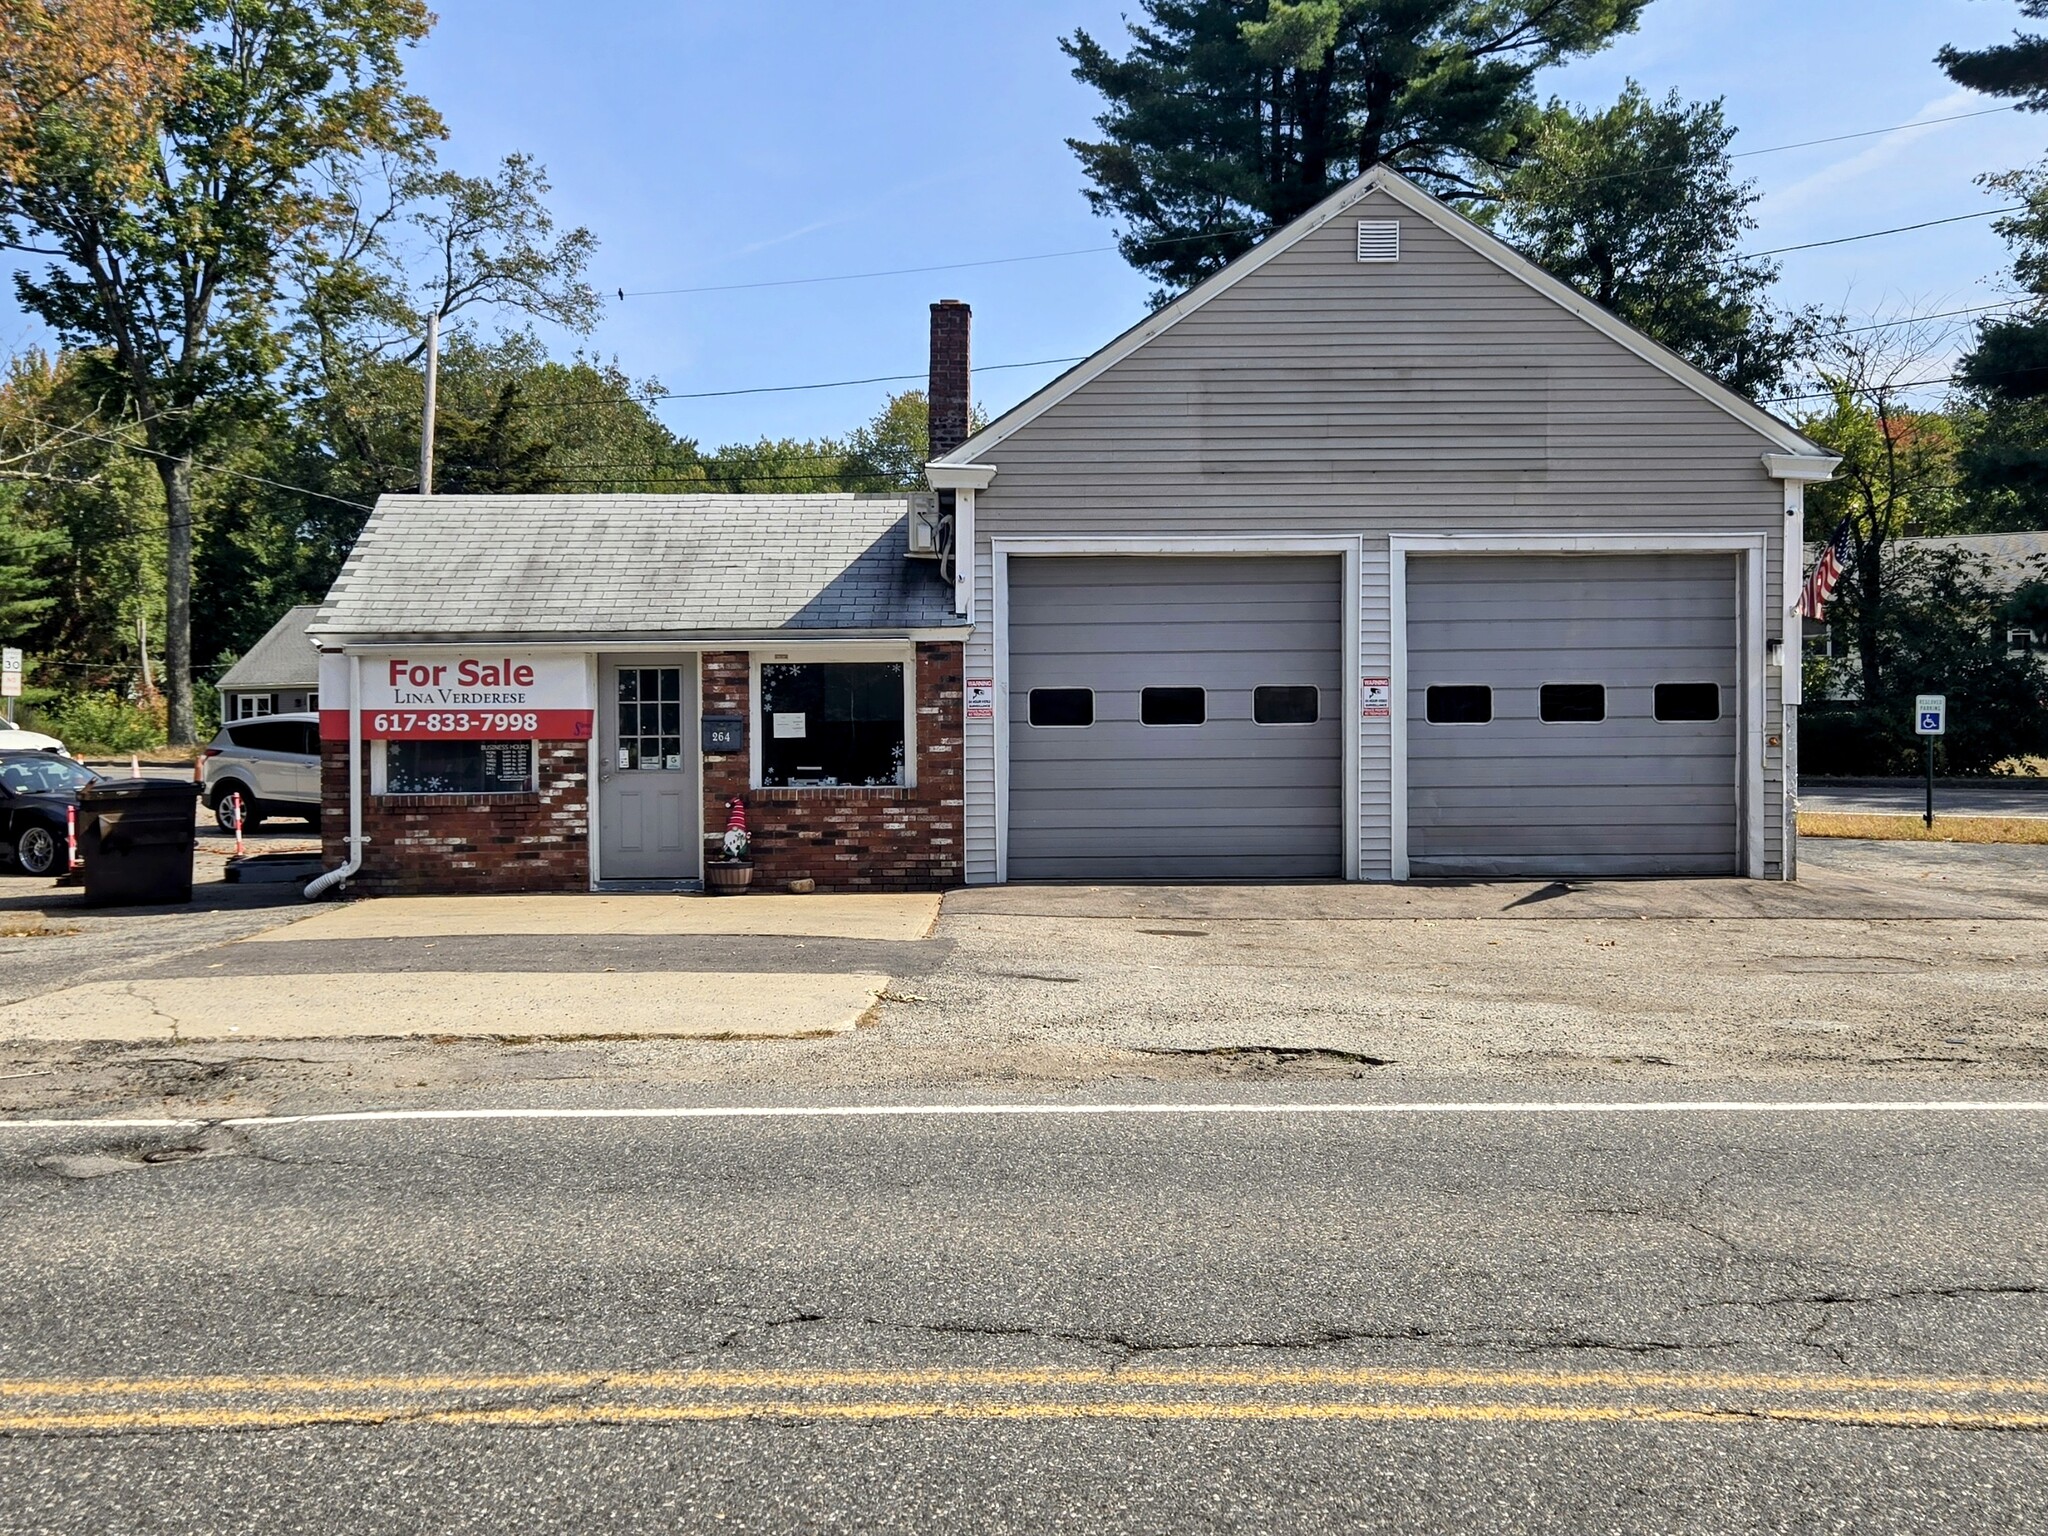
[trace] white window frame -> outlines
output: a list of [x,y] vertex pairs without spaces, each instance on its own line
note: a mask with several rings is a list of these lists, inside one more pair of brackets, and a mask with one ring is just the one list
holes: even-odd
[[[436,794],[460,795],[478,798],[503,799],[522,794],[532,795],[538,792],[539,757],[539,742],[537,738],[528,740],[531,772],[527,786],[520,790],[462,791],[392,791],[388,788],[387,739],[379,738],[371,742],[371,791],[372,796]],[[490,738],[490,740],[515,740],[519,738]]]
[[236,721],[262,718],[277,713],[275,694],[237,693],[235,703],[236,711],[232,718]]
[[[749,651],[748,727],[749,783],[751,789],[765,793],[886,794],[917,788],[919,729],[916,646],[914,642],[889,642],[765,647]],[[904,712],[904,781],[901,785],[765,786],[762,780],[762,740],[765,724],[762,713],[761,669],[764,664],[842,663],[846,662],[900,662],[903,668]]]
[[[1744,872],[1753,879],[1764,877],[1766,638],[1765,566],[1769,535],[1760,532],[1688,535],[1600,534],[1554,535],[1391,535],[1389,539],[1389,601],[1392,711],[1391,874],[1396,882],[1410,879],[1408,844],[1408,765],[1407,558],[1414,556],[1517,553],[1538,554],[1732,554],[1738,556],[1738,684],[1740,695],[1737,763],[1733,763]],[[1790,878],[1794,852],[1789,843],[1783,854],[1784,878]]]

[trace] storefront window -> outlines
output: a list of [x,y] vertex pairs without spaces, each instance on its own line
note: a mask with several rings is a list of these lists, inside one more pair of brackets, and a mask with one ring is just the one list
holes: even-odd
[[763,786],[900,786],[906,783],[906,734],[903,662],[807,662],[764,664],[761,668],[759,738]]
[[420,793],[434,794],[515,793],[534,789],[534,750],[531,741],[391,741],[386,744],[385,792],[393,794]]

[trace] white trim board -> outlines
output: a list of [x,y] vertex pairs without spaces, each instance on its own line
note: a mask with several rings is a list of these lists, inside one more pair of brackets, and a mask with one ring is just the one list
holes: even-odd
[[994,651],[995,801],[995,881],[1006,884],[1009,828],[1010,676],[1008,566],[1009,557],[1174,556],[1254,557],[1309,554],[1339,556],[1344,597],[1340,642],[1344,705],[1350,728],[1343,733],[1342,775],[1348,790],[1343,799],[1343,879],[1360,879],[1361,756],[1362,728],[1359,693],[1361,608],[1359,592],[1362,539],[1356,535],[1263,534],[1242,536],[1134,537],[1021,537],[992,539],[992,615]]
[[1407,729],[1408,699],[1406,564],[1409,555],[1688,553],[1729,553],[1741,556],[1738,666],[1743,685],[1742,728],[1739,734],[1741,760],[1736,767],[1744,872],[1751,878],[1764,878],[1766,863],[1764,827],[1765,669],[1765,565],[1769,537],[1763,533],[1672,535],[1616,533],[1560,535],[1391,535],[1389,541],[1389,591],[1393,743],[1391,813],[1392,879],[1409,880]]
[[1724,386],[1527,260],[1505,243],[1382,164],[1371,169],[1181,297],[1152,314],[1003,414],[957,449],[926,467],[932,484],[964,484],[962,477],[970,468],[982,473],[976,487],[984,489],[998,468],[981,462],[983,455],[1224,292],[1376,192],[1383,193],[1752,430],[1782,453],[1771,455],[1773,476],[1827,479],[1839,460],[1785,423]]

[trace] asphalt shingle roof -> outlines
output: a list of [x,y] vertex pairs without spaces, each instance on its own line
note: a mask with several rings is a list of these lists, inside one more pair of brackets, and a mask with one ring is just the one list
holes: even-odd
[[290,608],[255,645],[219,678],[216,687],[228,690],[269,690],[281,688],[314,688],[318,681],[318,654],[308,637],[309,626],[320,611],[320,604],[308,604]]
[[818,494],[761,496],[693,495],[384,496],[379,501],[311,629],[322,640],[687,636],[783,631],[896,631],[964,624],[953,614],[952,592],[931,561],[905,558],[908,497]]

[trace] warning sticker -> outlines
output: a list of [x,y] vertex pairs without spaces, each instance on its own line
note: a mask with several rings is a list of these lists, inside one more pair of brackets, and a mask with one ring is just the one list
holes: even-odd
[[1390,679],[1385,677],[1361,678],[1361,717],[1369,719],[1376,718],[1389,718],[1391,713],[1391,690]]
[[993,719],[995,694],[994,682],[989,679],[965,681],[965,716],[968,721],[989,721]]

